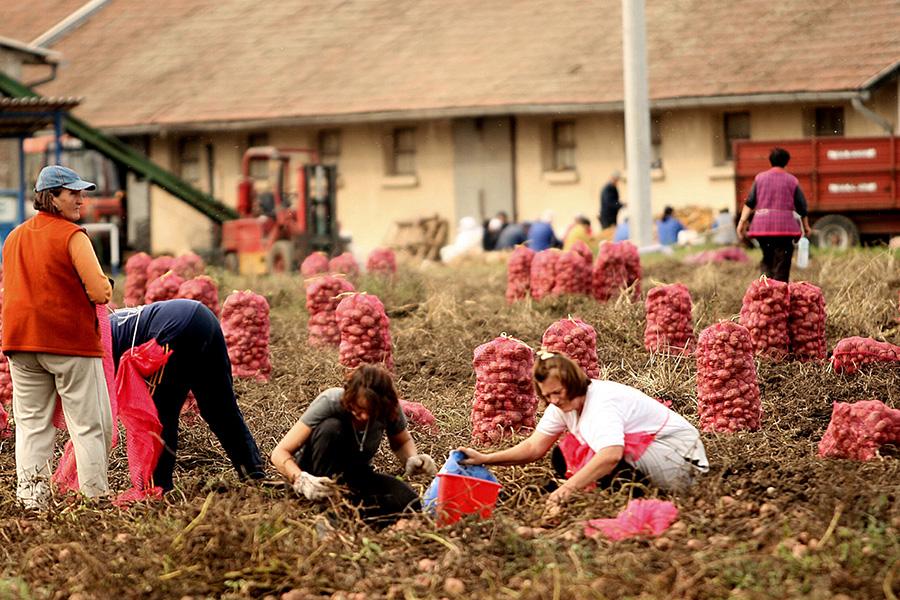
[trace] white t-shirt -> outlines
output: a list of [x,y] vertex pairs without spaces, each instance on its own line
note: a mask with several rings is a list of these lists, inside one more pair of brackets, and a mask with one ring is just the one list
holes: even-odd
[[557,436],[567,430],[575,435],[581,443],[587,443],[595,453],[608,446],[623,446],[625,433],[645,433],[656,434],[660,437],[685,429],[696,432],[695,428],[681,416],[672,411],[656,400],[629,386],[605,380],[591,380],[580,416],[576,411],[565,412],[553,405],[548,406],[536,427],[537,431],[550,436]]

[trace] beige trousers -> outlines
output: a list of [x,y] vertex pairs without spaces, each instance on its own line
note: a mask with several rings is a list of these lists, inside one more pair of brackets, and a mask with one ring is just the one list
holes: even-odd
[[107,471],[113,424],[109,398],[101,358],[56,355],[45,353],[14,352],[9,355],[10,371],[13,382],[13,410],[16,438],[17,497],[28,507],[40,508],[47,501],[56,430],[52,424],[57,392],[62,400],[63,414],[73,443],[80,489],[85,495],[91,497],[105,494],[109,491]]

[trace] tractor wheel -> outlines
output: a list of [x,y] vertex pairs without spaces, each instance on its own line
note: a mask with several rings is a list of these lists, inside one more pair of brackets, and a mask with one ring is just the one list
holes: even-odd
[[224,256],[224,267],[226,271],[232,274],[239,274],[239,261],[238,256],[236,252],[227,252]]
[[288,273],[294,270],[294,246],[292,242],[288,240],[279,240],[274,243],[267,253],[266,260],[267,269],[269,273]]
[[830,214],[818,219],[813,226],[813,231],[816,235],[816,241],[818,247],[825,248],[846,249],[858,245],[860,240],[858,227],[850,219],[841,215]]

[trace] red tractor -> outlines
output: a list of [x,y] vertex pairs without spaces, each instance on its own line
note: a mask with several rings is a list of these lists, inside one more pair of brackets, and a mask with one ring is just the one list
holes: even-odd
[[[222,244],[227,268],[243,273],[289,272],[295,270],[299,261],[312,252],[322,251],[330,255],[342,253],[345,240],[340,239],[336,217],[336,166],[320,164],[316,150],[297,148],[252,147],[245,152],[242,162],[242,176],[238,185],[237,208],[240,218],[225,222],[222,229]],[[296,172],[295,187],[290,187],[291,161],[295,158],[302,161]]]

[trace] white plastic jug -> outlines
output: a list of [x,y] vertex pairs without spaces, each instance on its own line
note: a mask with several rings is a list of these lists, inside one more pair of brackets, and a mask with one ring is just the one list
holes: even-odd
[[797,267],[803,269],[809,266],[809,241],[807,237],[801,237],[798,242],[797,263]]

